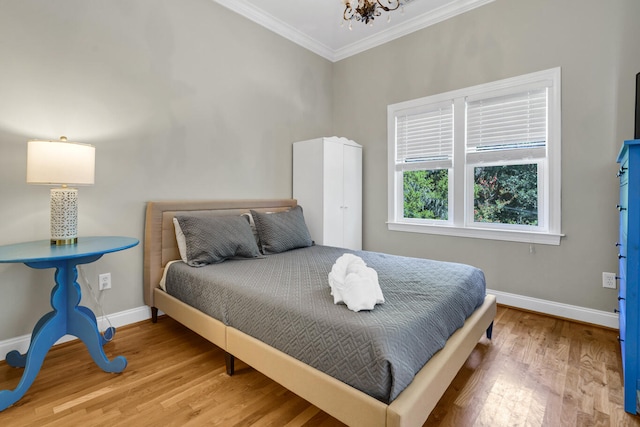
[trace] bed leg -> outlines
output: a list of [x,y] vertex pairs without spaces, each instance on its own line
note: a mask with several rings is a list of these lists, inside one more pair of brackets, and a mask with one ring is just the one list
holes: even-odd
[[234,367],[235,357],[231,354],[227,352],[225,352],[225,359],[226,371],[229,376],[232,376],[234,373]]
[[493,338],[492,337],[493,323],[493,321],[489,326],[486,331],[486,337],[489,339]]
[[158,317],[158,308],[154,307],[151,307],[152,323],[157,323]]

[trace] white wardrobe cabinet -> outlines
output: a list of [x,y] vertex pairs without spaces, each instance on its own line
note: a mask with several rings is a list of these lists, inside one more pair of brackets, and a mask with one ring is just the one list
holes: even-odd
[[304,216],[312,238],[316,244],[362,250],[362,146],[346,138],[332,137],[324,137],[311,140],[293,143],[293,196],[304,211]]

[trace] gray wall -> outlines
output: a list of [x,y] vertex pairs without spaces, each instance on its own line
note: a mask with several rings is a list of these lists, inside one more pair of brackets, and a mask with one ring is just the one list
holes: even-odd
[[[345,60],[333,64],[208,0],[110,0],[0,0],[0,244],[49,238],[48,187],[25,184],[26,141],[31,138],[56,138],[61,135],[97,146],[96,185],[80,188],[80,235],[127,235],[142,239],[145,201],[154,199],[290,197],[291,191],[291,142],[326,135],[344,135],[364,145],[364,239],[365,249],[470,263],[483,268],[492,289],[607,311],[614,307],[616,291],[601,289],[601,271],[616,271],[615,257],[617,184],[615,159],[621,140],[633,137],[634,74],[640,71],[639,27],[640,2],[633,0],[501,0]],[[567,236],[559,246],[536,245],[533,255],[526,244],[391,232],[386,229],[386,108],[388,104],[558,66],[563,71],[563,231]],[[32,270],[22,265],[0,264],[0,340],[29,333],[36,320],[48,311],[52,272]],[[86,267],[87,276],[95,283],[100,272],[112,272],[113,289],[103,295],[106,314],[142,306],[142,246],[124,252],[111,254]]]
[[[145,202],[152,199],[257,198],[291,196],[291,143],[332,133],[332,63],[208,0],[169,1],[131,0],[0,0],[0,207],[0,245],[49,238],[49,187],[26,184],[26,140],[33,138],[57,139],[61,135],[96,146],[96,184],[79,189],[79,235],[126,235],[142,239]],[[37,271],[18,264],[0,264],[0,340],[28,334],[39,317],[50,310],[49,297],[54,271]],[[102,296],[106,314],[142,306],[142,244],[133,249],[108,255],[85,269],[90,281],[97,282],[97,274],[111,271],[113,288]],[[85,295],[82,304],[96,307]]]
[[[615,160],[622,140],[633,138],[635,74],[640,71],[640,26],[636,24],[640,14],[640,3],[636,0],[497,0],[490,4],[337,63],[334,68],[334,132],[364,144],[364,246],[368,250],[470,263],[484,269],[490,289],[610,312],[615,307],[617,291],[601,288],[601,271],[617,272],[614,243],[617,239],[617,189]],[[531,253],[527,244],[387,231],[385,222],[387,218],[387,168],[386,108],[389,104],[550,68],[562,67],[562,232],[566,234],[559,246],[534,245],[535,253]]]

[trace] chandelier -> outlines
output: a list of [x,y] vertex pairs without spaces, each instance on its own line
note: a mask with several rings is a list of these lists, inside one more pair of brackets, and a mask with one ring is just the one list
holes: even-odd
[[373,25],[374,18],[380,16],[383,11],[387,12],[396,10],[410,0],[344,0],[345,8],[343,14],[343,19],[350,22],[349,27],[351,29],[351,22],[354,20],[363,22],[367,24]]

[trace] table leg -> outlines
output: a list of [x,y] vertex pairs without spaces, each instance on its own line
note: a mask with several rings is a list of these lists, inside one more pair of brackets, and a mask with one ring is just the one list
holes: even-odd
[[95,315],[90,309],[79,305],[81,298],[81,292],[79,284],[77,282],[77,264],[88,260],[81,261],[70,261],[64,268],[59,268],[56,274],[56,282],[59,283],[65,282],[67,294],[58,300],[55,298],[52,299],[54,307],[65,305],[64,310],[67,316],[67,333],[75,336],[84,342],[91,356],[96,364],[106,372],[119,373],[125,369],[127,364],[126,358],[119,356],[110,361],[104,353],[103,346],[106,342],[105,338],[99,332]]
[[[21,354],[15,350],[14,350],[6,354],[5,359],[8,365],[13,367],[20,368],[24,368],[26,363],[27,355],[29,353]],[[45,324],[49,320],[54,317],[56,313],[52,311],[43,316],[37,323],[32,332],[31,336],[35,337]]]
[[[87,316],[91,319],[92,322],[96,324],[96,329],[100,330],[97,327],[97,320],[94,313],[88,308],[83,306],[77,306],[77,309],[83,312]],[[108,341],[102,334],[98,334],[100,335],[100,343],[103,347],[107,342],[109,342],[111,338],[110,337]],[[115,328],[110,327],[106,332],[105,330],[105,335],[110,334],[112,335],[115,334]]]
[[[0,411],[1,411],[12,405],[22,397],[33,383],[41,367],[45,357],[48,351],[58,339],[64,335],[64,320],[60,315],[48,316],[53,313],[49,313],[46,320],[41,323],[32,337],[29,349],[25,356],[21,356],[17,359],[20,361],[24,360],[24,365],[25,369],[21,379],[15,390],[4,390],[0,391]],[[8,354],[13,354],[18,352],[12,352]],[[14,354],[11,358],[15,358]]]
[[127,360],[122,356],[116,356],[113,360],[109,361],[104,352],[103,347],[105,340],[103,336],[99,333],[95,317],[88,308],[80,306],[75,308],[68,313],[68,333],[78,337],[84,342],[95,363],[106,372],[119,373],[123,371],[127,365]]

